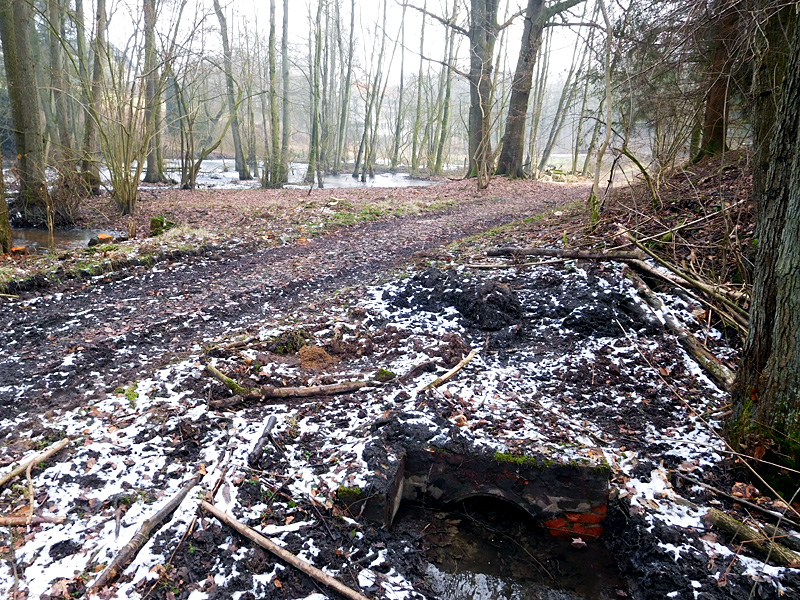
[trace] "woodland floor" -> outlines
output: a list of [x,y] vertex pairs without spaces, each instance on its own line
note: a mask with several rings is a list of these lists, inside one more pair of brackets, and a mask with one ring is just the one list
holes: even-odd
[[[520,591],[510,598],[775,598],[800,593],[800,572],[766,565],[703,522],[704,506],[721,503],[704,488],[683,483],[677,471],[775,508],[782,506],[752,487],[736,488],[742,478],[716,433],[728,396],[710,381],[638,298],[616,263],[581,263],[475,270],[465,265],[486,262],[485,249],[498,245],[598,244],[584,228],[586,186],[498,180],[481,193],[470,182],[450,182],[427,188],[380,190],[145,192],[136,219],[137,232],[148,230],[150,216],[163,215],[189,227],[162,244],[152,240],[123,242],[137,251],[100,250],[101,270],[80,252],[10,264],[21,282],[0,305],[0,461],[6,465],[66,435],[74,444],[33,475],[35,514],[68,516],[68,522],[11,529],[4,539],[0,592],[16,598],[78,597],[146,519],[196,473],[205,491],[220,481],[216,504],[373,598],[436,598],[426,574],[426,525],[400,522],[390,532],[347,518],[332,502],[339,486],[363,484],[365,464],[361,453],[380,423],[422,423],[429,432],[472,446],[525,455],[534,448],[566,460],[604,458],[613,469],[613,498],[603,543],[617,558],[613,577],[590,590],[564,585],[562,596]],[[194,493],[150,541],[115,587],[99,591],[101,597],[162,598],[325,598],[315,583],[205,517],[189,528],[199,503]],[[747,197],[740,164],[733,171],[717,168],[685,176],[690,184],[656,215],[639,191],[608,208],[607,232],[619,221],[658,233],[712,197],[732,203]],[[202,369],[208,362],[248,385],[298,386],[370,378],[380,367],[409,377],[340,396],[220,407],[232,394]],[[664,292],[662,299],[723,360],[736,364],[736,338],[682,298]],[[476,312],[465,308],[459,297],[486,284],[507,291],[509,304]],[[461,359],[472,347],[480,356],[435,395],[414,390]],[[100,200],[83,216],[83,224],[124,231],[129,225]],[[269,449],[261,460],[249,464],[249,453],[271,415],[284,453]],[[23,481],[0,494],[1,514],[26,514],[31,501]],[[719,268],[715,258],[688,257],[702,268]],[[716,235],[710,226],[691,233],[711,243]],[[749,226],[744,215],[734,226],[744,240]],[[559,554],[580,553],[579,544],[556,549]],[[284,346],[302,336],[306,351]],[[33,267],[50,275],[24,280]],[[561,558],[542,558],[552,571]]]

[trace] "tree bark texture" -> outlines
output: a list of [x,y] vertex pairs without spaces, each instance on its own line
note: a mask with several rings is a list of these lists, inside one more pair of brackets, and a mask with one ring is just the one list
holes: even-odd
[[28,34],[33,21],[33,9],[31,3],[8,0],[0,0],[0,35],[6,72],[19,165],[20,195],[25,213],[33,218],[40,218],[46,203],[44,131],[40,113],[39,97],[31,39]]
[[506,122],[505,134],[496,172],[500,175],[507,175],[513,178],[524,178],[522,167],[524,160],[525,125],[535,63],[541,45],[544,23],[541,19],[544,7],[544,0],[528,0],[519,56],[512,85]]
[[218,0],[214,0],[213,5],[219,22],[223,47],[223,64],[229,112],[233,115],[231,125],[235,156],[235,166],[241,180],[248,180],[252,178],[244,157],[243,147],[240,132],[240,124],[238,116],[238,103],[236,98],[233,74],[232,55],[228,37],[227,20]]
[[728,103],[732,62],[732,46],[736,31],[738,9],[728,2],[721,15],[711,21],[707,27],[712,57],[709,74],[711,81],[706,100],[701,146],[698,155],[693,159],[697,162],[705,156],[719,154],[726,149],[728,114]]
[[143,5],[145,45],[145,84],[146,136],[148,147],[146,171],[144,181],[148,183],[159,183],[167,180],[164,174],[160,158],[160,151],[161,137],[160,133],[161,123],[161,105],[160,80],[155,40],[156,12],[155,0],[144,0]]
[[800,462],[800,28],[795,28],[771,148],[771,156],[762,194],[753,200],[759,207],[754,237],[757,243],[749,332],[741,365],[733,418],[728,431],[732,441],[744,449],[774,451],[772,459],[796,468]]
[[489,164],[491,154],[490,150],[492,78],[494,48],[498,32],[497,17],[499,0],[471,0],[470,31],[470,68],[469,153],[470,164],[469,175],[479,177],[479,183],[483,177],[487,176],[491,168]]

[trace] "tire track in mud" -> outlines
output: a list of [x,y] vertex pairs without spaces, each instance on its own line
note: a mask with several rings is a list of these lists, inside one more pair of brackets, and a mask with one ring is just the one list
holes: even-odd
[[115,275],[65,283],[43,292],[26,293],[18,300],[4,301],[0,306],[0,417],[10,417],[21,412],[71,406],[131,381],[185,353],[195,345],[232,331],[250,326],[341,287],[370,282],[383,273],[406,264],[415,252],[440,248],[457,240],[580,198],[584,189],[564,186],[546,197],[521,200],[474,200],[443,213],[400,217],[345,229],[300,244],[260,249],[227,248],[210,255],[160,263],[151,268],[136,267]]

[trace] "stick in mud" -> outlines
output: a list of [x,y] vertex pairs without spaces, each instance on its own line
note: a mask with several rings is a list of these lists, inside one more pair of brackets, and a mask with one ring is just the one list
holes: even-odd
[[276,544],[261,534],[205,501],[201,503],[201,508],[242,535],[323,584],[350,600],[369,600],[367,597],[355,591],[329,575]]
[[64,449],[70,442],[70,438],[64,438],[47,449],[14,468],[11,472],[0,478],[0,488],[19,475],[27,471],[29,467],[38,463],[48,460],[50,457]]
[[248,458],[248,463],[252,466],[257,465],[262,456],[267,443],[271,442],[278,450],[283,452],[272,437],[271,433],[277,422],[275,415],[271,415],[268,419],[263,431],[254,448]]
[[155,530],[166,520],[169,515],[175,511],[191,490],[201,479],[202,475],[198,474],[187,482],[159,511],[145,521],[131,539],[88,589],[89,593],[95,593],[104,587],[112,583],[130,564]]

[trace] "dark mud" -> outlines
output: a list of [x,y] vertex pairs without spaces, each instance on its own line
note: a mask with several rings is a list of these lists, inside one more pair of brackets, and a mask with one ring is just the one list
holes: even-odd
[[429,252],[458,239],[572,199],[563,196],[543,202],[499,199],[471,201],[442,214],[401,217],[342,230],[301,244],[267,249],[240,247],[162,262],[152,266],[134,264],[115,273],[53,284],[45,291],[22,292],[19,300],[3,298],[0,305],[0,410],[5,417],[29,409],[71,406],[128,382],[151,369],[168,363],[205,340],[250,326],[267,317],[337,288],[367,283],[389,270],[406,264],[416,252]]

